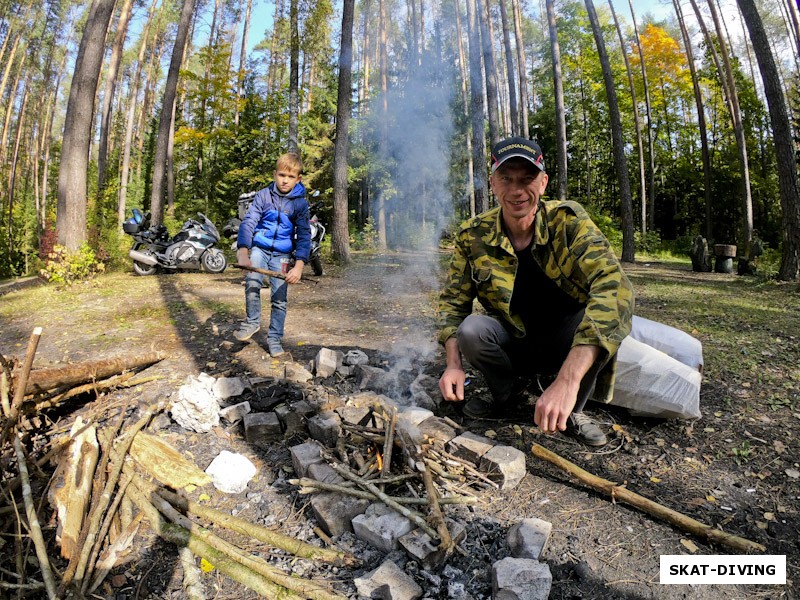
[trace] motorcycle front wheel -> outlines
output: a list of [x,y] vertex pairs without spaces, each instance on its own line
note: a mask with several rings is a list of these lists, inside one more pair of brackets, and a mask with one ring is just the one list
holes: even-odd
[[149,265],[133,260],[133,267],[134,271],[137,275],[144,276],[154,275],[157,271],[157,266],[153,265]]
[[210,273],[221,273],[227,268],[227,260],[221,251],[206,251],[202,256],[201,260],[203,268]]

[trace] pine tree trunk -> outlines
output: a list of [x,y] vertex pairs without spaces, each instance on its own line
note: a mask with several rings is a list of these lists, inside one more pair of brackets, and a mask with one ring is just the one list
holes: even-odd
[[528,121],[529,99],[528,95],[527,64],[525,53],[524,40],[522,32],[520,0],[511,0],[514,14],[515,37],[516,41],[517,57],[517,70],[519,81],[519,88],[520,131],[523,137],[528,138],[530,134]]
[[[381,94],[381,113],[382,117],[380,128],[379,154],[382,162],[388,160],[388,64],[387,13],[386,0],[379,0],[379,59]],[[376,200],[378,245],[380,251],[385,251],[387,247],[387,232],[385,196],[386,190],[382,182],[383,189],[379,190]]]
[[[13,44],[3,71],[2,79],[0,82],[0,96],[5,92],[7,83],[13,67],[15,63],[15,59],[21,36],[17,36]],[[0,164],[4,164],[7,151],[6,138],[13,107],[13,102],[9,101],[6,107],[6,112],[0,132]],[[18,79],[21,67],[16,71],[15,80],[8,92],[8,97],[13,98],[15,94],[14,92],[18,85]]]
[[114,0],[95,0],[91,6],[76,60],[65,119],[58,183],[58,194],[56,227],[58,243],[75,252],[87,238],[86,218],[88,159],[96,90],[103,58],[104,44],[114,5]]
[[14,248],[13,213],[13,208],[15,197],[16,177],[18,164],[24,123],[24,119],[29,97],[30,87],[30,75],[28,75],[24,88],[17,119],[15,138],[13,150],[11,156],[11,164],[8,187],[8,219],[7,230],[8,256],[11,257]]
[[614,165],[618,180],[621,204],[623,237],[622,262],[635,262],[635,248],[631,193],[624,147],[623,133],[617,97],[610,64],[601,30],[592,0],[584,0],[595,39],[604,80],[610,115],[614,160]]
[[148,12],[148,17],[141,34],[141,41],[134,75],[129,86],[128,109],[127,113],[125,134],[122,151],[122,158],[120,168],[120,177],[118,198],[117,223],[120,232],[125,218],[127,199],[127,189],[130,166],[131,152],[136,113],[137,102],[149,31],[153,22],[157,0],[153,0]]
[[739,153],[739,165],[742,182],[742,241],[740,251],[744,261],[750,260],[753,231],[753,211],[751,191],[749,161],[744,129],[735,81],[728,51],[723,34],[721,23],[713,0],[707,0],[715,26],[724,68],[720,73],[720,77],[726,80],[737,148]]
[[654,229],[655,225],[655,156],[652,119],[652,106],[650,98],[650,92],[646,66],[643,50],[639,34],[632,0],[628,0],[633,24],[634,34],[640,61],[640,66],[642,73],[646,113],[646,127],[648,147],[650,183],[649,189],[648,216],[648,229]]
[[107,161],[109,150],[109,144],[112,108],[117,78],[133,4],[132,0],[123,0],[107,72],[101,112],[101,122],[98,149],[98,190],[104,190],[107,174]]
[[558,39],[557,24],[553,0],[546,0],[546,8],[552,61],[555,105],[556,143],[556,178],[555,194],[556,198],[563,201],[567,199],[567,177],[568,171],[565,105],[564,99],[563,82],[561,63],[560,46]]
[[361,51],[362,53],[362,76],[360,82],[358,93],[359,106],[358,107],[358,115],[363,116],[367,111],[367,100],[369,97],[370,75],[371,62],[370,61],[370,50],[371,46],[369,20],[370,14],[371,0],[365,0],[362,8],[363,16],[362,43]]
[[675,8],[684,43],[691,75],[698,119],[698,125],[701,143],[701,152],[703,168],[704,182],[705,224],[705,235],[708,242],[713,238],[711,204],[713,186],[709,147],[702,92],[699,82],[698,74],[695,65],[690,36],[685,24],[683,13],[680,4],[680,0],[672,0]]
[[468,23],[470,78],[470,108],[472,135],[472,145],[474,172],[473,186],[475,191],[475,212],[480,213],[489,210],[489,198],[486,166],[487,164],[485,133],[485,113],[480,36],[476,0],[466,0]]
[[750,34],[764,86],[765,94],[767,98],[777,160],[778,178],[781,199],[783,240],[783,251],[778,277],[787,281],[797,279],[800,268],[800,187],[790,121],[783,93],[783,88],[762,21],[753,0],[737,0]]
[[461,94],[466,127],[465,137],[466,141],[467,167],[468,175],[466,188],[469,204],[469,213],[470,217],[476,216],[475,193],[475,189],[472,183],[474,180],[474,158],[472,150],[473,139],[470,121],[470,102],[467,87],[468,77],[466,60],[463,42],[463,33],[460,10],[460,0],[453,0],[455,15],[459,65]]
[[163,220],[163,207],[165,180],[165,169],[167,161],[168,139],[170,129],[179,73],[179,69],[183,59],[183,55],[194,6],[194,0],[184,0],[163,96],[153,168],[153,173],[150,205],[153,225],[160,225]]
[[509,131],[511,135],[522,135],[519,113],[519,109],[516,91],[516,82],[517,84],[516,71],[514,68],[514,55],[512,51],[510,37],[510,29],[506,5],[506,0],[499,0],[501,15],[503,39],[506,61],[507,81],[509,98],[510,118],[511,126]]
[[244,94],[244,81],[247,62],[247,48],[249,37],[250,24],[252,8],[252,0],[246,0],[246,5],[245,16],[243,24],[242,37],[239,60],[239,67],[237,76],[236,100],[234,118],[234,125],[238,129],[239,121],[241,100]]
[[290,65],[289,88],[289,121],[288,140],[287,147],[290,152],[299,152],[299,52],[300,48],[298,19],[299,20],[298,0],[290,0]]
[[490,17],[488,0],[475,0],[480,30],[480,39],[482,44],[486,91],[489,125],[490,143],[494,146],[501,138],[500,117],[498,102],[498,90],[496,64],[494,57],[494,49],[493,38],[489,29]]
[[618,20],[611,0],[609,0],[609,6],[618,35],[621,47],[621,51],[626,69],[631,96],[639,163],[640,187],[640,203],[641,217],[640,222],[641,232],[645,233],[647,230],[646,181],[646,174],[640,118],[633,76],[626,48],[624,36]]
[[333,256],[341,264],[345,265],[350,263],[349,231],[348,217],[349,211],[348,195],[347,162],[349,143],[349,124],[351,104],[354,10],[355,0],[344,0],[343,4],[342,27],[340,48],[336,124],[336,134],[334,152],[334,207],[332,235],[331,239]]

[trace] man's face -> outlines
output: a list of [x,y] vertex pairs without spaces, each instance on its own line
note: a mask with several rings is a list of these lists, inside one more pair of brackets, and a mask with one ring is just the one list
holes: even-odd
[[502,209],[505,218],[519,219],[534,218],[539,199],[544,193],[549,177],[524,158],[511,158],[500,166],[490,177],[491,187]]
[[274,179],[276,186],[281,193],[285,194],[291,191],[297,183],[302,179],[298,172],[288,169],[277,169],[274,173]]

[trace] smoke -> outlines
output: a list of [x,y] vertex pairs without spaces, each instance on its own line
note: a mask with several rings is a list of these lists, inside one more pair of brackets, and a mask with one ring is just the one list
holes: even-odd
[[[396,252],[393,268],[387,269],[383,287],[388,299],[411,290],[418,295],[421,290],[431,299],[439,289],[441,256],[438,249],[441,235],[452,221],[453,203],[448,187],[451,165],[451,147],[454,130],[453,104],[457,70],[440,52],[426,51],[417,65],[413,64],[405,75],[390,84],[385,100],[379,96],[371,107],[369,128],[373,134],[371,179],[373,192],[371,212],[376,228],[380,226],[380,205],[383,209],[387,247]],[[430,303],[418,308],[420,326],[399,335],[392,352],[398,361],[397,366],[408,369],[419,360],[429,359],[437,350],[433,314],[424,314]]]
[[372,215],[377,222],[381,200],[384,207],[387,243],[390,248],[412,250],[431,249],[437,247],[440,234],[447,224],[452,213],[452,202],[447,188],[450,169],[450,146],[454,129],[452,103],[455,88],[452,65],[446,69],[442,59],[431,52],[426,54],[422,64],[411,66],[405,78],[392,85],[386,95],[386,113],[381,95],[371,109],[371,127],[374,137],[373,168],[371,174],[375,190]]

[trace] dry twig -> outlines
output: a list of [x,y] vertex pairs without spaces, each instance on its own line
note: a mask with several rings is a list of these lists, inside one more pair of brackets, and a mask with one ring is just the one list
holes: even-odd
[[766,548],[761,544],[723,532],[646,498],[612,482],[594,475],[567,460],[535,443],[531,448],[534,456],[547,461],[577,478],[590,487],[611,497],[613,501],[618,501],[628,504],[710,542],[718,543],[740,551],[749,552],[765,552]]

